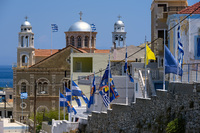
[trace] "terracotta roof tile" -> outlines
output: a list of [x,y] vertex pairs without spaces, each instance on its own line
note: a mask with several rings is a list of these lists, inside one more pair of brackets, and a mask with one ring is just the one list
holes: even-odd
[[93,52],[96,53],[109,53],[111,51],[108,49],[97,49]]
[[[190,6],[185,9],[184,9],[178,12],[178,14],[191,14],[192,12],[193,14],[200,14],[200,2],[195,3],[194,5]],[[195,12],[193,13],[194,10]],[[197,9],[198,8],[198,9]],[[196,9],[197,9],[197,10]],[[196,10],[196,11],[195,10]]]
[[[50,56],[51,54],[51,49],[35,49],[35,56]],[[57,49],[52,49],[52,54],[54,54],[60,50]]]

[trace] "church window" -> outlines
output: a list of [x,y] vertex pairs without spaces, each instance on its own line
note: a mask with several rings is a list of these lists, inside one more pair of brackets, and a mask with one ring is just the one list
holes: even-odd
[[37,90],[38,94],[42,95],[43,94],[48,94],[48,84],[46,80],[45,79],[41,79],[41,81],[39,81],[38,86],[38,92]]
[[21,93],[27,92],[26,91],[26,83],[22,82],[24,83],[21,83]]
[[94,49],[94,37],[92,37],[91,45]]
[[85,47],[88,47],[89,45],[89,37],[87,35],[85,38]]
[[23,43],[24,40],[24,37],[22,35],[21,38],[21,47],[25,46],[24,45],[24,41]]
[[78,43],[77,47],[80,48],[81,46],[81,37],[79,36],[77,37]]
[[26,31],[26,27],[24,30]]
[[71,45],[75,46],[74,45],[74,37],[72,35],[70,38]]
[[29,37],[27,36],[25,37],[26,47],[28,47],[29,41]]
[[28,66],[28,57],[25,55],[23,55],[22,58],[22,66]]

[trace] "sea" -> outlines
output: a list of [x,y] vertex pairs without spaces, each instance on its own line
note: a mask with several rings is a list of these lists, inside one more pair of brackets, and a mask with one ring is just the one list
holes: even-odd
[[6,87],[13,88],[13,74],[12,65],[0,65],[0,87],[4,87],[2,88]]

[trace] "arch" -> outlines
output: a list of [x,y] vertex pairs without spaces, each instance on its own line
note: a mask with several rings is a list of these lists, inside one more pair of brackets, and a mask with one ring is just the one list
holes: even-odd
[[21,36],[21,47],[24,47],[24,36]]
[[74,40],[74,36],[71,36],[70,38],[70,42],[73,47],[75,45]]
[[25,46],[28,47],[29,47],[29,36],[26,36],[25,39]]
[[28,57],[25,55],[23,55],[22,58],[22,66],[28,66]]
[[94,47],[94,37],[92,35],[91,47],[95,48]]
[[27,92],[27,87],[29,84],[29,83],[26,79],[22,79],[18,82],[19,88],[19,94],[22,92]]
[[41,105],[36,109],[36,112],[45,112],[45,111],[49,112],[49,110],[47,106]]
[[82,44],[81,46],[81,39],[82,41],[81,36],[78,36],[77,39],[77,48],[81,48]]
[[[63,85],[65,82],[65,88],[66,86],[69,90],[71,87],[70,88],[71,84],[71,80],[66,78],[63,78],[60,83]],[[64,89],[60,91],[62,92],[60,93],[66,93],[66,90]]]
[[85,36],[85,47],[89,47],[89,37],[87,36]]
[[36,83],[37,83],[38,88],[37,89],[37,93],[40,94],[48,94],[49,90],[50,81],[46,78],[39,78]]
[[29,66],[29,53],[27,52],[23,52],[21,53],[20,54],[20,64],[21,68],[23,65],[24,67]]

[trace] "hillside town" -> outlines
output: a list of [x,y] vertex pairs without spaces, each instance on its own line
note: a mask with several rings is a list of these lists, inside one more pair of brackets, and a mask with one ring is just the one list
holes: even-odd
[[[7,133],[9,132],[22,133],[108,133],[176,133],[174,132],[196,133],[200,132],[200,60],[200,1],[192,5],[188,5],[188,0],[152,0],[151,7],[151,39],[150,43],[145,39],[143,44],[138,44],[138,46],[126,44],[127,35],[126,28],[126,22],[124,22],[122,16],[116,16],[116,20],[113,24],[113,31],[110,37],[110,49],[97,49],[96,40],[98,40],[97,31],[98,27],[85,21],[83,17],[88,15],[81,11],[74,17],[78,19],[64,33],[65,47],[58,49],[47,49],[35,48],[34,37],[34,27],[27,16],[19,27],[16,58],[18,63],[12,65],[13,73],[13,88],[5,88],[0,91],[0,133]],[[58,31],[58,25],[51,23],[51,34]]]

